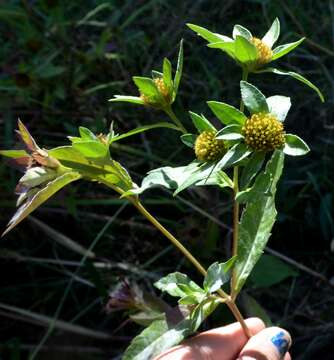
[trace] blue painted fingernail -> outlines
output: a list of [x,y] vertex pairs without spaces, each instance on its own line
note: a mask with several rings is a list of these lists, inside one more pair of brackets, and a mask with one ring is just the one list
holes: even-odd
[[271,338],[271,341],[277,349],[283,359],[284,354],[285,355],[289,348],[290,343],[289,342],[286,337],[286,334],[282,331],[280,332]]

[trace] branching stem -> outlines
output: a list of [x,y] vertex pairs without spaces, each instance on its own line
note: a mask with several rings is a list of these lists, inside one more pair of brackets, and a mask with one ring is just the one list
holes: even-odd
[[186,134],[187,132],[187,131],[179,119],[178,119],[171,106],[169,106],[164,109],[164,110],[166,113],[171,119],[178,127],[182,133]]

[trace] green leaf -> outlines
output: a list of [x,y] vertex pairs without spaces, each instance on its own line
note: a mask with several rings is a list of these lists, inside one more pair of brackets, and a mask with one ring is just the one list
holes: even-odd
[[210,108],[212,111],[221,122],[226,125],[234,124],[243,125],[244,123],[247,119],[246,115],[244,114],[239,110],[232,106],[222,102],[212,101],[208,101],[207,103]]
[[252,37],[253,37],[250,31],[246,28],[240,25],[235,25],[233,29],[233,38],[236,39],[238,35],[248,40],[249,41],[251,41]]
[[172,67],[170,61],[166,58],[164,58],[163,65],[163,80],[168,89],[172,89]]
[[169,128],[175,130],[179,130],[179,129],[176,125],[166,122],[162,122],[150,125],[145,125],[131,130],[127,132],[120,135],[117,135],[110,139],[110,144],[116,141],[118,141],[125,138],[153,129],[158,128]]
[[233,257],[224,263],[220,263],[216,262],[211,265],[210,266],[207,271],[207,274],[204,280],[203,285],[205,291],[209,293],[216,292],[223,285],[229,281],[230,277],[229,271],[233,265],[237,257]]
[[265,158],[265,153],[263,152],[254,152],[250,157],[247,162],[242,172],[240,180],[240,187],[243,191],[248,186],[261,168],[264,162]]
[[269,108],[269,112],[274,115],[283,123],[291,106],[291,102],[289,97],[277,95],[269,97],[266,100]]
[[275,19],[270,28],[263,38],[262,39],[262,40],[265,44],[271,48],[277,40],[280,34],[280,23],[278,18],[275,18]]
[[180,137],[180,138],[183,143],[187,146],[191,148],[194,148],[195,140],[196,142],[197,135],[191,134],[185,134]]
[[295,42],[282,45],[281,45],[277,47],[273,50],[273,54],[272,61],[273,61],[287,54],[293,50],[301,44],[305,39],[306,38],[301,38],[301,39]]
[[19,120],[18,121],[18,126],[19,130],[18,131],[20,136],[22,140],[25,144],[27,148],[31,151],[34,151],[39,148],[38,147],[34,139],[30,134],[28,130],[23,123]]
[[48,168],[35,166],[36,167],[29,168],[21,178],[19,182],[21,184],[26,187],[30,188],[35,187],[57,177],[57,171]]
[[207,299],[202,302],[202,303],[197,305],[195,309],[192,312],[190,316],[191,322],[191,327],[193,332],[195,332],[200,326],[203,322],[216,308],[219,304],[219,300],[215,299]]
[[183,69],[183,40],[181,40],[180,45],[180,47],[178,57],[177,67],[174,79],[174,99],[176,95],[177,94],[181,78]]
[[251,152],[244,143],[240,143],[236,144],[231,148],[228,151],[224,156],[217,164],[217,169],[224,169],[229,167],[246,158]]
[[261,174],[257,177],[253,186],[243,191],[238,192],[236,196],[236,201],[240,202],[238,203],[254,202],[261,199],[261,198],[272,195],[270,190],[271,182],[271,175],[268,173],[263,173],[265,174]]
[[153,98],[151,99],[156,99],[161,97],[159,92],[154,82],[151,78],[134,76],[133,80],[136,85],[141,93],[148,97]]
[[260,70],[256,72],[261,73],[267,72],[274,73],[280,75],[290,76],[294,78],[303,83],[315,91],[318,95],[322,102],[325,102],[324,97],[322,93],[317,86],[316,86],[311,82],[301,75],[297,73],[289,71],[280,70],[275,68],[268,68],[261,70]]
[[283,150],[284,153],[288,155],[295,156],[301,156],[306,154],[311,150],[308,146],[301,138],[296,135],[290,134],[286,134],[285,139],[285,144]]
[[234,282],[233,291],[235,296],[239,292],[250,274],[253,268],[262,254],[271,233],[271,230],[276,218],[275,199],[275,195],[277,183],[282,173],[284,156],[282,151],[276,150],[267,164],[265,172],[258,176],[271,176],[271,182],[269,190],[271,195],[262,197],[253,202],[248,203],[241,217],[239,228],[239,234],[237,254],[238,254],[234,268]]
[[15,158],[13,159],[27,157],[30,155],[24,150],[0,150],[0,155],[2,155],[6,157],[13,158]]
[[80,142],[76,142],[72,144],[73,148],[77,150],[86,157],[89,158],[103,158],[107,156],[109,149],[108,151],[108,146],[98,141],[82,141]]
[[202,114],[201,116],[193,112],[189,111],[192,121],[197,130],[201,133],[204,131],[216,131],[216,129]]
[[203,290],[185,274],[178,272],[174,272],[162,278],[158,281],[153,284],[160,290],[167,293],[172,296],[177,297],[181,297],[181,298],[194,293],[203,293]]
[[77,180],[82,176],[78,173],[74,172],[68,172],[48,183],[44,188],[40,190],[34,195],[25,202],[16,212],[8,224],[6,231],[1,235],[3,236],[11,230],[17,225],[32,212],[37,208],[49,198],[62,188],[71,182]]
[[252,63],[256,60],[258,56],[258,52],[256,46],[248,41],[248,40],[241,36],[236,36],[235,45],[235,56],[238,61],[243,64],[248,64]]
[[216,139],[227,140],[236,140],[243,139],[244,137],[241,133],[241,125],[233,124],[231,124],[218,131],[216,135]]
[[200,36],[206,40],[211,43],[218,42],[232,41],[232,39],[226,36],[215,33],[212,32],[204,28],[193,24],[187,23],[186,25]]
[[97,139],[97,138],[92,131],[87,128],[80,126],[79,128],[79,132],[82,139],[87,140],[92,140],[96,141]]
[[228,188],[233,188],[233,182],[225,172],[221,170],[216,170],[216,169],[206,178],[196,183],[196,186],[203,186],[216,185],[220,187],[221,188],[230,187]]
[[240,83],[242,99],[246,107],[247,107],[251,114],[256,113],[262,112],[267,113],[269,112],[268,104],[267,104],[265,96],[253,85],[245,81],[241,81]]
[[108,100],[108,101],[113,102],[126,102],[143,105],[145,104],[143,100],[140,97],[132,96],[114,95],[114,98]]
[[287,264],[275,257],[270,255],[265,254],[261,257],[251,273],[250,278],[253,287],[269,287],[273,285],[277,284],[281,282],[287,278],[293,276],[297,276],[298,274],[291,266]]

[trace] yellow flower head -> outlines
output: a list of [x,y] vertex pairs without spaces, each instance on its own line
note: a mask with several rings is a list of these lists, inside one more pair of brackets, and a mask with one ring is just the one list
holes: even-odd
[[269,113],[258,113],[253,115],[247,119],[242,129],[242,133],[245,138],[245,143],[252,149],[256,151],[272,151],[276,149],[282,148],[285,142],[285,134],[283,124],[273,115]]
[[217,160],[223,156],[226,151],[225,145],[223,140],[217,140],[215,137],[216,131],[203,131],[197,138],[195,142],[195,153],[198,160],[202,161],[209,162]]
[[258,53],[258,57],[257,62],[262,65],[267,63],[271,61],[273,54],[273,53],[270,47],[267,45],[261,40],[258,38],[254,37],[250,40],[257,49]]

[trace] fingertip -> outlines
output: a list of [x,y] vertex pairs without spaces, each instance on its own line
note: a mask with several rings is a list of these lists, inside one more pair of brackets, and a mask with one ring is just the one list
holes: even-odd
[[265,324],[260,318],[256,317],[252,317],[245,320],[246,324],[250,330],[252,335],[254,335],[266,328],[266,326]]

